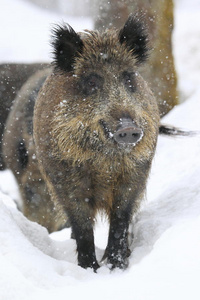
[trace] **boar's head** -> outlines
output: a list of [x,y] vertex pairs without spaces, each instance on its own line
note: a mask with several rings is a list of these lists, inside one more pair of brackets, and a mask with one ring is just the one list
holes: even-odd
[[156,100],[148,86],[139,73],[140,65],[145,63],[148,56],[148,38],[142,21],[136,16],[130,16],[122,29],[118,30],[107,30],[103,32],[93,31],[86,31],[80,34],[75,32],[69,25],[57,26],[54,30],[53,40],[55,73],[58,81],[62,82],[59,93],[60,101],[56,108],[53,119],[53,137],[56,141],[58,151],[65,158],[71,157],[72,153],[75,160],[89,159],[99,153],[105,155],[111,155],[120,156],[124,153],[130,153],[138,159],[142,159],[146,155],[154,152],[158,132],[159,114]]

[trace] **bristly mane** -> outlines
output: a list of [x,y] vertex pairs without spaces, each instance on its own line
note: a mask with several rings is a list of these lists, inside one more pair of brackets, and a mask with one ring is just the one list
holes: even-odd
[[[55,26],[53,30],[52,41],[54,60],[53,65],[58,69],[62,71],[68,72],[73,71],[76,60],[83,52],[85,42],[82,38],[81,34],[75,32],[73,28],[69,25],[64,23],[63,25],[59,25]],[[138,14],[130,15],[128,19],[122,29],[116,32],[117,36],[113,33],[112,37],[116,36],[117,40],[115,42],[122,46],[122,49],[127,49],[129,54],[130,59],[134,58],[136,64],[140,64],[146,60],[148,56],[148,37],[146,29],[142,20],[141,21],[142,17]],[[107,42],[109,42],[109,35],[111,36],[112,29],[104,32],[100,32],[90,31],[89,34],[93,37],[99,37],[99,42],[107,36]],[[90,52],[92,51],[93,47],[91,47]],[[115,50],[115,47],[112,48]]]

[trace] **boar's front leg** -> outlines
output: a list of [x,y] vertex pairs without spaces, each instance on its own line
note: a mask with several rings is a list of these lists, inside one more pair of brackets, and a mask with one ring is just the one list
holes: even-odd
[[49,168],[48,172],[49,186],[55,199],[62,205],[68,217],[72,230],[72,235],[75,239],[77,244],[78,259],[78,263],[81,267],[86,268],[92,268],[95,272],[99,267],[96,259],[95,252],[94,239],[93,226],[95,214],[95,210],[93,208],[94,205],[92,197],[91,180],[89,172],[87,168],[83,166],[73,167],[64,162],[60,163],[56,162],[52,168],[46,167]]
[[108,257],[107,258],[107,262],[108,266],[112,269],[118,268],[122,269],[126,269],[128,266],[128,258],[130,255],[130,251],[128,245],[128,231],[129,225],[131,221],[133,211],[137,210],[138,203],[140,200],[142,192],[139,187],[136,192],[132,186],[132,185],[123,184],[125,185],[120,185],[115,193],[114,203],[110,215],[110,227],[109,231],[108,244],[105,253],[104,258]]
[[[77,203],[73,209],[68,210],[68,214],[71,224],[73,237],[75,238],[77,245],[78,259],[78,263],[81,267],[86,268],[91,267],[95,272],[99,267],[96,259],[95,252],[94,240],[93,227],[93,221],[94,217],[91,212],[90,203],[84,203],[86,199],[77,198],[73,200]],[[89,202],[91,199],[86,198]]]

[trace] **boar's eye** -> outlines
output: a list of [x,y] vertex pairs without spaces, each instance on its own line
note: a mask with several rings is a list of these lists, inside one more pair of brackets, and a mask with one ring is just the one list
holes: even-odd
[[103,84],[103,78],[97,74],[92,73],[92,74],[89,75],[83,78],[82,77],[81,84],[81,88],[84,94],[87,95],[91,95],[97,91],[98,89],[102,88]]
[[122,80],[126,89],[132,93],[136,91],[136,86],[135,73],[133,72],[123,72],[122,76]]

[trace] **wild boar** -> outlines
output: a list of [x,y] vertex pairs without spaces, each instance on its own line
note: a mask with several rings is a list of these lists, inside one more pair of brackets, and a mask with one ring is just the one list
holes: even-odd
[[30,76],[34,74],[38,70],[43,69],[48,67],[48,64],[43,64],[39,63],[35,64],[13,64],[7,63],[0,65],[0,170],[4,170],[5,166],[3,159],[2,148],[2,142],[4,129],[7,118],[9,114],[10,109],[17,94],[20,89]]
[[139,18],[131,15],[121,30],[89,31],[78,34],[68,25],[59,26],[55,28],[53,37],[54,59],[53,67],[37,72],[28,79],[19,92],[15,100],[6,123],[3,140],[3,152],[6,166],[11,169],[18,182],[23,200],[23,211],[28,218],[39,223],[44,226],[51,232],[70,225],[72,229],[72,237],[76,239],[78,255],[78,264],[85,268],[91,267],[96,272],[99,266],[95,253],[93,229],[96,213],[103,210],[108,216],[110,223],[108,242],[103,258],[108,264],[111,269],[118,268],[125,269],[128,265],[128,257],[130,253],[128,246],[128,228],[133,216],[137,211],[143,198],[152,161],[155,151],[158,133],[168,135],[191,135],[175,128],[159,124],[159,113],[156,100],[148,86],[139,73],[141,66],[144,67],[148,54],[148,38],[143,24]]
[[82,34],[76,33],[69,25],[57,26],[54,30],[53,42],[54,56],[54,70],[45,82],[39,93],[34,110],[34,138],[37,158],[41,172],[54,202],[60,204],[68,216],[73,235],[77,243],[78,263],[83,268],[92,268],[95,272],[99,267],[95,253],[93,228],[96,214],[99,210],[104,210],[109,219],[110,225],[108,243],[105,251],[104,258],[111,269],[118,268],[125,269],[128,265],[128,258],[130,254],[127,237],[129,225],[133,215],[137,212],[145,192],[146,184],[155,150],[159,131],[159,112],[156,100],[148,86],[139,73],[139,68],[145,63],[148,52],[148,38],[142,21],[136,16],[130,16],[121,30],[87,31]]
[[60,209],[57,210],[54,203],[52,202],[46,187],[46,185],[39,170],[35,151],[35,147],[33,139],[33,112],[36,98],[39,90],[46,78],[52,71],[49,67],[48,69],[41,70],[32,75],[20,90],[14,102],[5,125],[5,129],[3,137],[3,157],[7,168],[11,169],[17,180],[23,203],[22,211],[27,218],[44,226],[51,232],[62,228],[66,222],[66,217],[62,214]]

